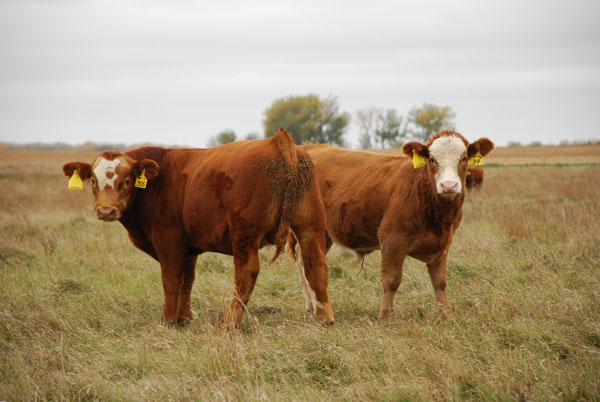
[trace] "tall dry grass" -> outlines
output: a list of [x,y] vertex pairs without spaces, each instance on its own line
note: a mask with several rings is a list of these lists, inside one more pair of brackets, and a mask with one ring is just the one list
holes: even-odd
[[250,305],[271,308],[251,310],[239,331],[227,334],[218,324],[232,292],[232,258],[209,253],[199,259],[192,303],[199,317],[184,329],[161,324],[162,289],[158,264],[129,244],[125,230],[118,224],[98,223],[91,214],[91,191],[68,192],[60,164],[81,157],[65,155],[65,159],[37,155],[29,161],[25,152],[18,163],[0,158],[0,400],[291,400],[416,400],[465,399],[542,400],[598,400],[600,392],[600,211],[599,166],[487,168],[483,190],[467,194],[463,219],[449,256],[448,293],[455,312],[446,317],[438,312],[425,266],[407,258],[404,279],[396,298],[397,314],[387,323],[376,322],[381,295],[379,280],[379,252],[366,257],[364,268],[352,264],[353,254],[337,248],[329,255],[331,297],[338,323],[332,328],[323,328],[305,316],[296,270],[287,255],[268,266],[269,250],[261,254],[262,268]]

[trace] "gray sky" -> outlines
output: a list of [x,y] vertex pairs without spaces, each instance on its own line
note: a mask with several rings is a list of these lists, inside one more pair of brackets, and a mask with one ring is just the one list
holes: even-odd
[[[456,113],[456,128],[471,140],[487,135],[500,146],[510,141],[556,143],[564,139],[600,139],[596,123],[600,108],[600,1],[592,0],[394,1],[192,1],[0,0],[0,141],[23,143],[35,141],[81,143],[85,141],[134,143],[149,142],[205,147],[208,138],[225,129],[233,129],[240,138],[253,131],[263,136],[263,112],[276,98],[314,93],[322,97],[336,96],[341,109],[353,114],[357,109],[374,106],[397,109],[404,116],[412,106],[427,103],[451,106]],[[351,122],[347,136],[349,145],[358,146],[357,127]]]

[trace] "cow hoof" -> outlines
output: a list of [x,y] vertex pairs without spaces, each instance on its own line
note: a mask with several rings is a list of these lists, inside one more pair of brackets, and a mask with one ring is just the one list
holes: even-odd
[[176,320],[163,320],[163,323],[168,327],[174,327],[178,326],[178,321]]
[[378,320],[380,322],[385,322],[389,320],[395,313],[395,310],[387,310],[379,313]]
[[194,318],[182,317],[178,319],[176,325],[180,327],[185,327],[189,325],[193,319]]

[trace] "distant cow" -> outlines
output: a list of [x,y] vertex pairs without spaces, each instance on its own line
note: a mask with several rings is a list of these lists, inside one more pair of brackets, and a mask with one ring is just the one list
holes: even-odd
[[466,187],[468,190],[481,188],[482,185],[484,172],[482,168],[475,166],[468,168],[466,180]]
[[[461,134],[450,131],[442,131],[431,138],[426,145],[416,142],[407,142],[402,149],[406,156],[383,155],[369,152],[344,150],[327,145],[303,145],[313,160],[316,175],[326,209],[327,219],[327,251],[331,246],[333,241],[352,249],[361,257],[377,249],[381,249],[381,279],[383,290],[383,298],[379,314],[379,319],[385,319],[394,312],[393,300],[402,278],[403,261],[407,255],[426,263],[438,303],[450,310],[446,294],[446,262],[449,248],[462,217],[462,206],[465,194],[463,189],[470,157],[486,156],[495,146],[487,137],[470,144]],[[305,293],[307,308],[312,308],[314,296],[310,291]],[[300,272],[305,290],[307,285]],[[292,254],[295,248],[291,236]]]
[[295,145],[289,133],[282,129],[269,139],[237,142],[210,149],[166,149],[155,147],[145,147],[123,153],[105,152],[96,157],[92,164],[71,161],[63,166],[64,175],[73,177],[75,171],[81,179],[90,181],[95,201],[94,212],[98,219],[106,221],[119,220],[127,230],[134,245],[160,262],[165,299],[163,317],[164,321],[180,323],[192,318],[191,291],[194,280],[197,255],[208,251],[234,255],[235,281],[233,299],[225,316],[225,325],[230,328],[239,324],[260,270],[258,250],[266,244],[276,244],[275,260],[284,248],[290,226],[299,238],[308,283],[317,300],[313,312],[319,322],[334,323],[333,311],[327,298],[328,268],[325,261],[326,243],[325,210],[314,176],[312,163],[307,153]]

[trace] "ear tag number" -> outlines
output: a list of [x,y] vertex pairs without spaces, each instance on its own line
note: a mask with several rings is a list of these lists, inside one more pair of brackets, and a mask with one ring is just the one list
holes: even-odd
[[417,153],[415,149],[412,150],[413,154],[413,160],[412,160],[414,168],[416,169],[426,165],[426,161],[424,157]]
[[145,176],[145,169],[143,169],[141,174],[136,179],[135,183],[135,187],[145,189],[147,184],[147,179]]
[[77,170],[75,170],[70,178],[68,182],[68,189],[71,190],[82,190],[83,186],[81,185],[83,184],[82,180],[78,174]]
[[483,156],[478,151],[470,160],[470,165],[478,166],[483,164]]

